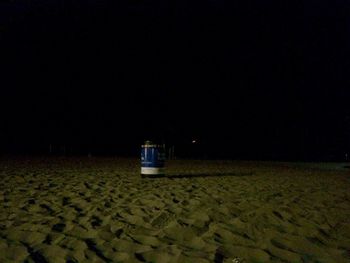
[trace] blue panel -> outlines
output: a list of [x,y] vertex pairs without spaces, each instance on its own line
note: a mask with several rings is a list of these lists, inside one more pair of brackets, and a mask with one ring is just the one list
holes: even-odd
[[163,147],[155,145],[153,146],[149,146],[145,147],[145,146],[141,148],[141,166],[144,167],[156,167],[161,168],[159,167],[164,167],[165,157],[165,153],[163,149]]

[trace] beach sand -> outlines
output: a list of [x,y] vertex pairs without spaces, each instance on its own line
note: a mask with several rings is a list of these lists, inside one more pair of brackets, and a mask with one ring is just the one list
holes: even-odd
[[350,262],[350,169],[343,168],[338,164],[304,164],[261,162],[222,161],[185,161],[177,160],[167,162],[167,176],[160,178],[141,178],[139,159],[74,158],[22,159],[4,159],[0,160],[0,262],[57,263],[90,262],[237,262]]

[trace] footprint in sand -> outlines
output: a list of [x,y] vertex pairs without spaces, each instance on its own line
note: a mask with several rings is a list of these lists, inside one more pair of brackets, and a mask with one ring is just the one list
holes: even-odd
[[85,182],[84,183],[84,184],[86,188],[91,190],[92,188],[92,187],[89,183]]
[[63,231],[66,226],[64,223],[60,223],[53,225],[52,230],[58,232],[63,232]]
[[104,207],[107,208],[111,208],[112,206],[112,205],[110,201],[106,201],[104,204]]
[[174,218],[174,216],[168,212],[162,212],[159,216],[154,219],[151,224],[152,226],[158,228],[162,228],[172,221]]
[[62,201],[62,205],[65,206],[70,204],[71,202],[71,198],[69,197],[63,197]]
[[73,208],[74,208],[75,211],[79,214],[81,214],[83,210],[83,209],[78,206],[73,204],[74,205],[69,206]]
[[114,232],[116,233],[114,233],[117,238],[119,239],[123,233],[125,231],[122,229],[123,228],[119,229],[116,231]]
[[53,215],[55,211],[48,205],[46,204],[40,204],[39,206],[44,209],[51,215]]
[[[35,199],[29,199],[28,202],[28,204],[35,204],[36,203]],[[4,201],[5,202],[7,202],[5,198]]]
[[102,225],[102,220],[98,217],[96,216],[92,216],[91,226],[94,228],[98,227]]

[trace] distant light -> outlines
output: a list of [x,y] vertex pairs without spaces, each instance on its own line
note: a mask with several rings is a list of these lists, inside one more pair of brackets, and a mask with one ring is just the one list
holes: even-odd
[[196,144],[196,140],[192,140],[193,145],[195,142]]

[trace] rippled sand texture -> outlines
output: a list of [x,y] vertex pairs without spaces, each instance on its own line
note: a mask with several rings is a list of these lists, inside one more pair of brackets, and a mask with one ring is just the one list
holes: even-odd
[[0,262],[153,262],[337,262],[350,262],[350,174],[348,169],[321,169],[316,166],[276,163],[202,161],[171,161],[167,168],[169,178],[140,178],[138,160],[122,159],[63,159],[1,160],[0,166]]

